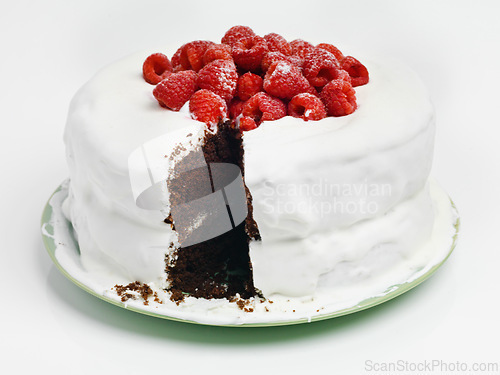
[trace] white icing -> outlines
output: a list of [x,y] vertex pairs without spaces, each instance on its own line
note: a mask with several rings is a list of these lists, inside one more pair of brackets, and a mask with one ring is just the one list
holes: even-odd
[[[290,117],[266,123],[244,135],[246,183],[253,196],[254,215],[263,240],[250,245],[256,287],[272,298],[283,296],[309,299],[334,286],[356,288],[397,269],[429,239],[434,215],[427,184],[432,157],[434,130],[433,110],[421,83],[412,71],[392,61],[375,63],[364,60],[370,73],[370,84],[356,88],[359,109],[352,115],[309,123]],[[71,104],[65,135],[71,183],[64,209],[78,236],[82,265],[88,271],[114,277],[118,280],[140,281],[161,287],[165,286],[165,258],[171,244],[177,245],[177,235],[163,221],[166,211],[144,209],[137,206],[129,175],[129,156],[146,142],[159,137],[169,137],[194,149],[198,144],[207,126],[190,118],[185,106],[180,112],[173,112],[160,107],[152,95],[152,87],[143,80],[140,68],[148,53],[141,53],[122,60],[102,70],[78,92]],[[168,160],[174,148],[166,143],[165,154]],[[168,190],[162,195],[168,207]]]
[[293,296],[313,295],[319,283],[325,288],[340,283],[357,283],[360,278],[367,278],[387,270],[418,247],[429,237],[433,214],[428,191],[425,187],[432,161],[434,132],[433,108],[420,81],[412,71],[394,62],[379,64],[367,62],[371,77],[368,85],[356,88],[359,107],[352,115],[337,118],[330,117],[318,122],[308,122],[289,117],[263,124],[257,129],[244,133],[246,183],[253,196],[254,217],[258,224],[263,242],[251,243],[251,258],[254,269],[254,284],[268,296],[275,293]]

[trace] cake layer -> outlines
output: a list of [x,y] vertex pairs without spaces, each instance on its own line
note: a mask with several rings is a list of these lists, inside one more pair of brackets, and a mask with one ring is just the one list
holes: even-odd
[[[244,134],[246,184],[253,196],[254,215],[263,241],[250,244],[256,287],[267,293],[299,296],[315,294],[315,287],[338,281],[338,274],[344,283],[356,283],[362,272],[369,278],[372,268],[378,272],[388,269],[399,256],[392,253],[385,258],[387,244],[392,243],[397,254],[411,254],[428,236],[433,217],[425,187],[431,164],[434,132],[433,112],[424,88],[412,71],[391,61],[373,63],[363,59],[370,73],[370,84],[356,88],[359,108],[353,115],[310,122],[288,117],[262,124],[259,128]],[[182,144],[185,151],[199,147],[206,125],[191,119],[187,111],[173,112],[160,107],[152,95],[152,86],[143,81],[140,68],[148,53],[139,53],[108,66],[91,79],[76,95],[70,108],[65,135],[70,175],[70,194],[64,208],[78,235],[82,262],[87,269],[116,274],[120,279],[165,285],[165,257],[176,244],[177,235],[163,220],[169,210],[168,191],[164,191],[163,210],[139,208],[130,181],[130,174],[143,173],[129,166],[129,156],[145,143],[162,136],[174,141],[165,143],[164,160],[176,160],[176,145]],[[290,283],[268,276],[277,269]],[[331,272],[347,262],[351,271]],[[374,231],[390,231],[385,235],[372,235]],[[404,219],[406,224],[392,225]],[[361,240],[363,247],[355,247]]]

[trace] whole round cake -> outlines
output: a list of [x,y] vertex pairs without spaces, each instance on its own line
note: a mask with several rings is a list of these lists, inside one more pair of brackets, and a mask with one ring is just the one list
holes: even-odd
[[323,296],[349,296],[367,288],[398,283],[426,264],[432,251],[432,238],[436,236],[436,216],[447,215],[446,195],[429,180],[435,127],[433,109],[423,84],[412,70],[394,61],[361,59],[346,56],[331,44],[314,45],[299,39],[289,42],[276,33],[258,36],[248,27],[235,26],[224,35],[221,42],[195,41],[162,53],[139,53],[109,65],[94,76],[77,94],[71,103],[65,135],[70,176],[69,195],[62,206],[75,231],[84,269],[116,281],[108,288],[125,300],[140,294],[146,299],[153,293],[158,303],[173,303],[181,308],[198,303],[233,303],[248,313],[258,309],[256,303],[283,301],[282,309],[301,310],[297,306],[315,301],[314,309],[320,310]]

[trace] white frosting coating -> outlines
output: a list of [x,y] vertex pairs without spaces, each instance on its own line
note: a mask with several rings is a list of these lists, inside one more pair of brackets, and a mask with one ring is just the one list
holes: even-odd
[[434,132],[433,109],[422,83],[411,70],[392,61],[382,64],[366,63],[371,76],[369,85],[356,88],[359,107],[352,115],[338,118],[330,117],[319,122],[306,122],[288,117],[272,122],[262,124],[259,128],[244,134],[246,182],[254,198],[254,217],[259,226],[262,242],[250,244],[255,285],[267,295],[274,293],[296,296],[314,294],[319,282],[324,288],[339,283],[354,283],[361,278],[374,276],[375,271],[382,272],[417,248],[428,238],[432,226],[433,214],[428,191],[425,187],[432,161]]
[[[250,254],[253,266],[255,285],[267,296],[280,295],[298,297],[310,297],[334,285],[356,285],[384,274],[413,254],[430,237],[434,213],[426,183],[431,165],[434,133],[433,111],[422,84],[412,71],[394,62],[371,63],[364,59],[370,74],[370,84],[356,88],[359,108],[353,115],[337,118],[328,118],[319,122],[307,122],[289,117],[267,123],[244,135],[246,183],[253,196],[254,214],[263,242],[252,242]],[[131,187],[128,160],[132,152],[151,139],[170,134],[187,148],[197,147],[206,125],[189,118],[187,111],[175,112],[161,108],[152,95],[152,87],[143,80],[140,67],[148,53],[140,53],[110,65],[95,76],[78,92],[71,104],[65,135],[71,183],[69,197],[64,203],[64,209],[78,236],[82,264],[86,269],[110,276],[115,275],[117,280],[141,281],[163,287],[166,279],[164,257],[169,251],[169,245],[177,241],[176,233],[163,223],[164,213],[137,207]],[[165,145],[167,159],[174,150]]]

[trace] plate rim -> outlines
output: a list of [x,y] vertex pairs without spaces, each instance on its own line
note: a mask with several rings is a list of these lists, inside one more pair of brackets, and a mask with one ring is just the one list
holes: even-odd
[[[224,324],[205,322],[201,322],[188,319],[184,319],[164,314],[157,313],[121,302],[113,299],[103,294],[98,293],[88,286],[78,280],[70,274],[58,260],[55,253],[57,248],[55,235],[47,230],[50,228],[54,231],[51,221],[53,211],[51,201],[55,195],[64,189],[69,180],[69,178],[60,184],[50,196],[45,205],[40,220],[42,240],[44,246],[56,268],[68,279],[77,286],[95,297],[119,307],[145,315],[172,321],[202,325],[228,327],[268,327],[294,325],[319,321],[340,317],[358,312],[374,307],[391,300],[403,294],[416,287],[431,277],[447,260],[453,252],[457,244],[461,223],[456,206],[452,199],[447,195],[453,211],[455,215],[454,232],[450,248],[444,257],[427,271],[416,279],[387,287],[383,295],[374,296],[363,300],[354,306],[327,313],[314,315],[309,318],[299,318],[291,320],[283,320],[264,322]],[[66,219],[67,223],[71,225],[70,221]]]

